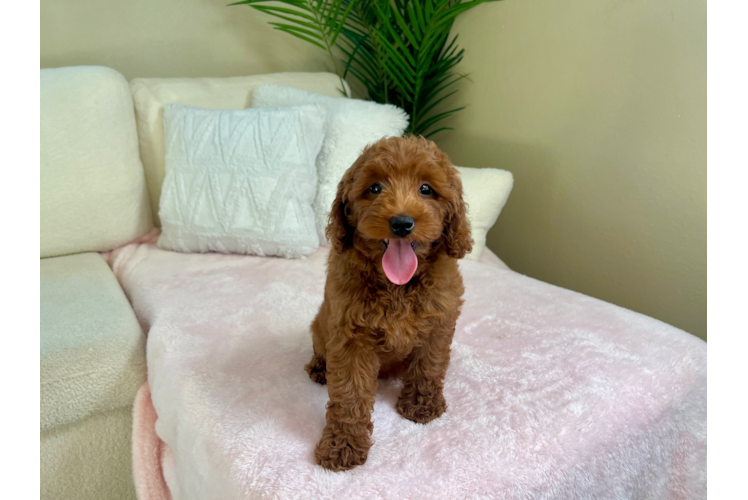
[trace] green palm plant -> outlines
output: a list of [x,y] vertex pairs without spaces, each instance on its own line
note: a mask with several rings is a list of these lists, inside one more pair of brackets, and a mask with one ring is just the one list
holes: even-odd
[[[440,122],[463,108],[459,107],[440,111],[438,105],[457,92],[455,84],[466,76],[456,72],[455,68],[462,59],[465,51],[456,45],[457,36],[450,37],[449,33],[456,16],[482,3],[495,0],[243,0],[230,5],[246,5],[282,20],[270,23],[275,28],[320,47],[329,54],[335,71],[341,79],[341,92],[347,95],[342,80],[350,75],[362,83],[372,100],[383,103],[393,103],[404,109],[411,117],[408,132],[427,137],[451,127],[439,126]],[[341,55],[342,62],[338,60],[336,47]]]

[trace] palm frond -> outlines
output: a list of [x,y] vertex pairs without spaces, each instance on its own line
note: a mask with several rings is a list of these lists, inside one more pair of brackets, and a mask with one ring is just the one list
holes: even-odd
[[[419,135],[429,136],[452,128],[436,125],[465,107],[460,107],[439,111],[440,107],[457,92],[456,83],[467,77],[454,71],[464,56],[464,50],[457,45],[457,36],[450,37],[450,31],[457,16],[483,3],[498,0],[243,0],[230,5],[247,5],[259,11],[277,18],[280,22],[271,22],[274,28],[306,41],[327,51],[341,80],[341,90],[345,93],[344,78],[351,76],[362,84],[370,98],[378,102],[398,104],[407,112],[411,119],[408,132]],[[343,55],[342,65],[338,64],[333,48]]]
[[228,5],[230,6],[247,5],[261,12],[279,19],[284,22],[269,22],[274,28],[310,43],[326,51],[332,60],[335,71],[340,76],[341,92],[347,96],[346,87],[338,67],[338,61],[333,50],[337,43],[339,35],[346,24],[347,18],[354,3],[347,0],[242,0]]

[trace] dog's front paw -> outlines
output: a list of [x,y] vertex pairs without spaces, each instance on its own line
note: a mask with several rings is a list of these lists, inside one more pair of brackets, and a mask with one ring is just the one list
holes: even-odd
[[414,422],[424,424],[439,417],[445,412],[447,405],[442,393],[440,391],[436,393],[431,397],[426,397],[417,393],[408,393],[405,391],[400,396],[397,405],[397,410],[399,414],[405,418]]
[[324,429],[323,435],[315,450],[315,460],[317,464],[327,469],[334,471],[339,471],[348,470],[365,463],[371,446],[371,442],[367,433],[366,437],[359,437],[339,431],[333,431],[329,426]]

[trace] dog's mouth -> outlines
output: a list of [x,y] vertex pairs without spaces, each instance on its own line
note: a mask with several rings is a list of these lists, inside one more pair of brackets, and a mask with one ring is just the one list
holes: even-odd
[[415,253],[418,243],[399,238],[397,239],[385,239],[380,241],[385,251],[382,260],[382,266],[385,274],[390,281],[397,285],[402,285],[408,283],[415,273],[418,264],[417,257]]
[[[389,245],[389,239],[385,239],[380,241],[381,246],[384,251],[386,251]],[[418,246],[418,242],[412,241],[409,243],[414,251],[416,250]]]

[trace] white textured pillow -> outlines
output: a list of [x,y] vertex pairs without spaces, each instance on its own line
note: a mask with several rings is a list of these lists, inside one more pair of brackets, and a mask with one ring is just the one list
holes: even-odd
[[281,109],[211,110],[171,104],[164,107],[166,168],[159,213],[163,230],[158,242],[158,247],[185,252],[216,252],[280,256],[294,258],[313,253],[319,246],[312,207],[316,192],[317,180],[315,162],[324,138],[325,109],[315,104]]
[[254,91],[252,103],[253,108],[279,107],[315,103],[321,104],[327,109],[326,136],[317,161],[317,172],[319,177],[317,195],[314,204],[314,209],[318,233],[321,244],[326,244],[325,231],[327,224],[327,217],[336,195],[337,187],[344,173],[358,157],[365,146],[387,136],[401,136],[407,127],[409,120],[407,113],[394,105],[354,99],[330,97],[306,91],[293,87],[274,84],[263,84]]
[[181,104],[210,109],[239,110],[250,107],[253,92],[260,85],[270,83],[289,85],[310,91],[332,96],[340,95],[340,79],[337,75],[329,73],[275,73],[271,74],[221,78],[136,78],[131,81],[130,85],[135,108],[140,154],[146,178],[156,225],[161,226],[158,217],[160,196],[165,175],[165,154],[163,120],[163,107],[167,104]]
[[463,197],[468,206],[468,219],[471,224],[472,236],[474,243],[472,252],[465,257],[465,259],[478,261],[486,245],[486,237],[487,233],[495,223],[508,198],[513,186],[513,177],[511,173],[504,170],[489,168],[478,168],[456,167],[460,173],[463,186]]

